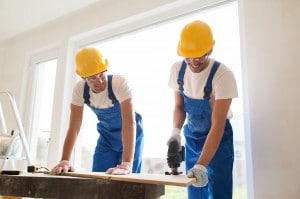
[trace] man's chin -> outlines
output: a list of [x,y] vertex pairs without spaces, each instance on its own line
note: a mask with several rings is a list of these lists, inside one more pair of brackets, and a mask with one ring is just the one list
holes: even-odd
[[94,93],[98,93],[104,90],[102,87],[95,87],[92,89]]

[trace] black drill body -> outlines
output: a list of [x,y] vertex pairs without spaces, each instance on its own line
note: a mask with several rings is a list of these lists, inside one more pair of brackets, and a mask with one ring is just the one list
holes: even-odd
[[180,163],[185,160],[185,150],[184,146],[179,146],[177,140],[170,141],[167,155],[167,161],[168,165],[171,170],[171,172],[165,172],[166,175],[178,175],[182,173],[183,172],[179,172],[178,169],[180,167]]

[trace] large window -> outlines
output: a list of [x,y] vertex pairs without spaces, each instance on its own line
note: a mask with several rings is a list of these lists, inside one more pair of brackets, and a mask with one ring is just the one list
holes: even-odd
[[[246,198],[246,175],[245,168],[244,135],[241,77],[241,66],[240,55],[238,14],[237,3],[232,3],[222,6],[188,15],[151,26],[146,27],[142,27],[138,30],[118,35],[109,39],[97,42],[89,45],[99,48],[108,59],[110,63],[108,72],[112,74],[120,74],[125,75],[131,84],[135,95],[135,100],[136,110],[143,115],[144,122],[145,140],[143,172],[153,172],[162,173],[167,169],[166,160],[167,147],[166,142],[171,132],[172,126],[173,92],[168,86],[168,81],[170,68],[173,63],[181,58],[177,56],[176,50],[181,29],[187,23],[197,19],[203,20],[210,24],[216,41],[212,57],[222,62],[234,71],[235,76],[237,80],[239,92],[239,98],[233,100],[232,109],[234,116],[231,121],[234,129],[235,157],[234,180],[234,194],[235,198]],[[76,168],[80,168],[87,171],[91,169],[91,159],[98,134],[96,130],[96,118],[87,107],[85,108],[83,125],[80,140],[75,150],[75,160]],[[178,189],[182,197],[177,194],[177,198],[185,198],[187,194],[182,189]]]
[[52,130],[51,128],[52,116],[54,89],[56,77],[57,59],[53,59],[45,61],[39,62],[34,65],[34,75],[32,98],[32,114],[30,132],[30,145],[31,153],[36,167],[45,167],[48,165],[49,145]]

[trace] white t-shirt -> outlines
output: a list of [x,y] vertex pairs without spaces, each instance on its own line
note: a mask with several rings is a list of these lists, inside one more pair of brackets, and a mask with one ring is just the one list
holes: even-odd
[[[119,75],[113,75],[112,80],[112,89],[116,98],[119,102],[120,103],[130,98],[132,98],[132,93],[127,81],[123,76]],[[108,89],[106,88],[105,90],[99,93],[94,93],[91,89],[89,90],[90,98],[90,104],[92,107],[99,108],[108,108],[113,106],[112,101],[108,96]],[[85,80],[79,80],[75,85],[73,89],[72,98],[71,103],[78,106],[83,106],[84,104],[84,99],[83,97]]]
[[[233,72],[227,67],[224,64],[220,63],[219,67],[216,72],[213,78],[212,83],[212,91],[210,97],[210,105],[212,106],[215,99],[225,99],[234,98],[238,97],[237,84]],[[190,69],[188,65],[187,65],[183,81],[184,83],[183,87],[185,95],[190,98],[195,99],[203,99],[204,93],[204,88],[206,84],[208,77],[212,67],[215,60],[210,58],[209,61],[209,65],[204,70],[199,73],[193,73]],[[169,85],[173,90],[179,91],[179,87],[177,82],[179,71],[182,65],[182,61],[178,61],[172,65],[169,80]],[[228,117],[231,117],[231,112],[229,111]]]

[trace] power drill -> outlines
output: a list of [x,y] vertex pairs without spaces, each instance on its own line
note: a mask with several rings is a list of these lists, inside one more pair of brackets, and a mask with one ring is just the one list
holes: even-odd
[[178,167],[180,167],[180,163],[185,160],[185,147],[183,146],[180,147],[178,144],[179,143],[175,140],[174,140],[170,142],[169,145],[167,156],[167,161],[169,168],[170,166],[171,172],[166,171],[165,174],[166,175],[178,175],[183,173],[178,171]]

